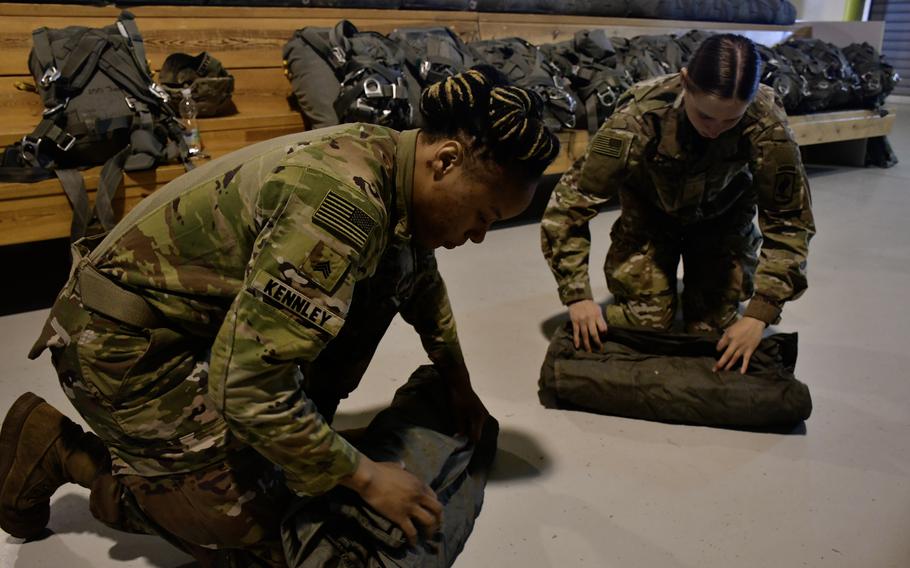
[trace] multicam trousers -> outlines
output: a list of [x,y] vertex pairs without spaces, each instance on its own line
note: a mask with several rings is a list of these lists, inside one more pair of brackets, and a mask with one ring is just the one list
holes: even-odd
[[607,306],[606,317],[608,324],[631,328],[669,329],[675,319],[677,307],[677,269],[681,257],[684,269],[684,285],[682,293],[682,309],[687,331],[701,333],[719,332],[734,321],[738,314],[739,302],[751,297],[754,290],[753,281],[761,238],[753,222],[755,205],[746,201],[733,205],[730,211],[715,219],[685,225],[650,206],[630,206],[624,202],[622,214],[611,230],[612,243],[604,267],[609,290],[613,293],[616,302]]

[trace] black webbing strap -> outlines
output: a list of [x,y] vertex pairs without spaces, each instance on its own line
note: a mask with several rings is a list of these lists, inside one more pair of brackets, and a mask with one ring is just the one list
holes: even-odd
[[71,242],[74,242],[86,234],[91,218],[91,210],[89,205],[83,177],[79,171],[74,169],[55,169],[54,171],[60,182],[73,210],[73,217],[71,225]]
[[[39,27],[32,32],[33,44],[34,52],[43,72],[46,73],[52,68],[56,68],[56,63],[50,43],[47,27]],[[43,78],[38,78],[39,82]]]
[[116,223],[116,218],[111,204],[123,178],[123,171],[124,165],[132,150],[132,146],[128,145],[119,152],[110,158],[104,165],[100,175],[95,201],[95,212],[99,220],[106,231],[111,230]]
[[321,33],[315,28],[308,27],[298,31],[298,35],[308,44],[332,67],[333,71],[338,75],[348,61],[348,55],[343,44],[335,45],[325,39]]
[[68,54],[61,70],[61,76],[66,79],[66,92],[80,92],[94,74],[102,53],[108,45],[109,41],[106,36],[94,30],[90,30],[81,36],[75,49]]

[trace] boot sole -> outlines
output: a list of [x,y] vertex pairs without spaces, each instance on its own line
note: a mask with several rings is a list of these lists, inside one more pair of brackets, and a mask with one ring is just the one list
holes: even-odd
[[[0,428],[0,503],[5,492],[7,479],[10,471],[16,460],[18,441],[25,422],[31,412],[46,401],[31,392],[27,392],[19,397],[10,408]],[[17,538],[29,538],[40,534],[45,528],[46,520],[36,529],[36,523],[40,523],[45,513],[34,508],[24,511],[9,509],[4,505],[0,504],[0,528]]]

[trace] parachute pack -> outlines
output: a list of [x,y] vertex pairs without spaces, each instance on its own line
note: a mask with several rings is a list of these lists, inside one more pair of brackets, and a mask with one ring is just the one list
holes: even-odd
[[[100,28],[73,26],[61,29],[38,28],[33,33],[33,44],[28,64],[45,108],[40,123],[17,144],[5,149],[0,181],[30,182],[57,176],[73,208],[72,239],[112,228],[116,221],[112,203],[124,171],[149,169],[162,162],[180,158],[189,170],[188,154],[180,125],[168,102],[168,94],[153,81],[142,38],[132,14],[124,10],[114,24]],[[77,168],[103,165],[94,210],[89,205],[83,177]]]

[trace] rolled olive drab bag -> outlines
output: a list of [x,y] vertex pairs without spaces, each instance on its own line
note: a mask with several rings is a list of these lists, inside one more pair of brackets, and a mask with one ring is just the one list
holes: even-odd
[[170,98],[169,103],[172,109],[179,113],[179,105],[183,98],[182,89],[189,88],[197,107],[198,117],[209,117],[228,114],[234,111],[231,99],[234,88],[234,78],[223,66],[221,62],[205,51],[195,56],[184,53],[173,53],[166,58],[158,74],[159,82]]
[[517,86],[534,91],[539,95],[544,103],[544,123],[552,130],[557,131],[575,127],[577,99],[572,91],[568,80],[561,72],[539,49],[522,38],[508,38],[473,42],[469,44],[486,63],[502,71],[510,81]]
[[449,567],[464,547],[482,507],[486,481],[496,450],[498,423],[489,417],[484,425],[480,441],[474,446],[463,436],[454,434],[454,421],[446,389],[436,369],[431,366],[424,366],[415,371],[407,383],[397,390],[391,406],[378,414],[355,443],[359,450],[375,461],[401,462],[407,470],[430,486],[443,506],[442,524],[436,534],[414,546],[409,546],[401,529],[376,513],[353,492],[340,487],[316,498],[302,498],[290,507],[281,524],[281,533],[287,562],[291,568],[406,568]]
[[751,360],[748,371],[744,376],[736,370],[713,372],[719,354],[716,349],[717,337],[627,330],[611,326],[604,340],[604,347],[600,352],[590,353],[574,348],[570,322],[554,334],[542,368],[539,383],[539,399],[544,407],[574,409],[624,417],[696,425],[756,429],[792,426],[808,418],[812,409],[809,388],[793,376],[797,353],[797,334],[775,334],[763,339]]
[[376,32],[361,32],[350,21],[342,20],[333,28],[307,27],[297,30],[283,48],[285,72],[291,84],[294,97],[310,129],[350,122],[368,122],[402,130],[414,126],[419,107],[420,86],[407,69],[404,51],[396,42]]

